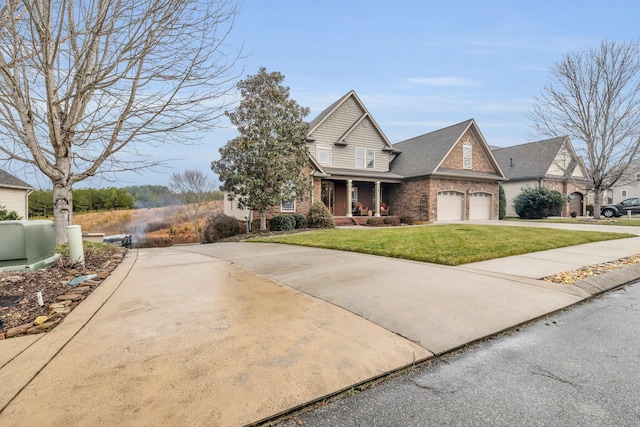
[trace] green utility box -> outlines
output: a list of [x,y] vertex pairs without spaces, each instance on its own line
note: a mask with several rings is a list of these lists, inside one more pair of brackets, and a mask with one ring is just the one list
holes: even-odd
[[53,222],[48,220],[37,220],[35,221],[0,221],[0,271],[32,271],[46,267],[56,262],[61,255],[55,253],[55,226]]

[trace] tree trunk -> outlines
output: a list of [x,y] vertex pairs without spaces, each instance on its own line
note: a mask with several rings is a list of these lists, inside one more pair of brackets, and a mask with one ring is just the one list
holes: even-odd
[[593,213],[594,219],[599,219],[600,217],[601,203],[601,199],[602,189],[598,187],[594,187],[594,209]]
[[66,243],[68,241],[67,230],[67,226],[72,224],[72,184],[66,183],[67,184],[54,182],[53,196],[54,206],[54,216],[56,235],[56,244]]
[[265,210],[260,210],[260,230],[265,231],[267,230],[266,221],[266,214]]

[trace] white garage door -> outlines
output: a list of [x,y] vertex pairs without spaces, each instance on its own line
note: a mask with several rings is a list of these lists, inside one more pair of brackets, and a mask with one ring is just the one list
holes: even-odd
[[492,195],[488,193],[471,193],[469,201],[470,205],[469,218],[471,220],[488,220],[492,219]]
[[443,192],[439,192],[437,198],[437,221],[447,221],[462,220],[463,216],[463,200],[462,193],[451,191],[447,191]]

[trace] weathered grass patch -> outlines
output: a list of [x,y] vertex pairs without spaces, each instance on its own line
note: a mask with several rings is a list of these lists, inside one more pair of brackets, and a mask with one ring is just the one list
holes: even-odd
[[448,224],[391,228],[335,229],[313,231],[291,235],[265,237],[251,241],[271,242],[341,250],[420,261],[454,266],[474,262],[582,244],[638,236],[624,233],[576,231],[540,228],[482,225]]

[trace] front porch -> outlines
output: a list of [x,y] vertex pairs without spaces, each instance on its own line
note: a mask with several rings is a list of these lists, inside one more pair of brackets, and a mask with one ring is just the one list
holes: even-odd
[[356,223],[365,223],[369,217],[375,217],[386,216],[393,213],[393,207],[386,203],[390,187],[397,184],[378,181],[359,181],[348,179],[344,180],[321,180],[321,200],[335,219],[340,219],[342,222],[349,222],[349,219],[356,219]]

